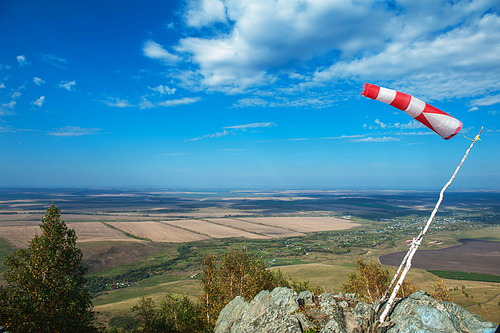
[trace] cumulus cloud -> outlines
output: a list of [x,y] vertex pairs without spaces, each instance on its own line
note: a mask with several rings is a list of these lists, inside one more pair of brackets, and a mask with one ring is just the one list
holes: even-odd
[[402,123],[395,123],[394,126],[395,128],[406,129],[412,129],[425,128],[425,126],[421,123],[416,120],[409,121],[411,122],[400,124]]
[[5,87],[4,83],[0,83],[0,89],[5,88]]
[[128,100],[124,100],[117,98],[110,98],[110,100],[106,101],[104,101],[105,104],[112,107],[117,107],[122,108],[134,106],[130,104]]
[[160,93],[160,95],[161,95],[168,94],[166,95],[174,94],[176,90],[176,88],[169,88],[168,86],[160,85],[158,86],[153,88],[151,87],[147,87],[150,89],[156,92]]
[[37,86],[40,86],[46,82],[42,79],[37,77],[35,77],[34,76],[33,81]]
[[152,59],[159,60],[163,62],[168,64],[172,64],[179,61],[181,59],[175,55],[170,53],[166,50],[159,44],[151,40],[150,41],[145,42],[142,49],[144,56]]
[[82,128],[78,126],[65,126],[67,127],[62,127],[58,129],[54,129],[53,131],[48,133],[49,135],[61,137],[69,137],[86,135],[95,134],[99,132],[101,130],[98,128]]
[[496,104],[500,104],[500,94],[498,95],[493,95],[484,97],[476,100],[471,103],[471,105],[476,106],[487,106]]
[[419,122],[415,120],[412,120],[407,123],[384,123],[378,119],[375,119],[374,121],[376,125],[370,125],[364,124],[362,128],[369,129],[379,128],[386,129],[396,128],[401,129],[414,129],[425,128],[425,126]]
[[381,127],[381,128],[385,129],[387,126],[387,124],[385,124],[378,119],[377,120],[376,118],[375,123]]
[[154,108],[155,106],[154,104],[145,98],[143,97],[141,100],[141,102],[139,104],[140,109],[145,109]]
[[220,22],[227,23],[226,10],[224,4],[219,0],[189,0],[188,3],[188,9],[185,15],[185,20],[188,26],[198,28],[209,25],[215,23]]
[[[434,22],[431,26],[426,28],[411,21],[404,24],[397,17],[399,28],[395,27],[398,32],[393,41],[388,43],[379,52],[353,59],[341,60],[324,70],[319,70],[315,73],[312,82],[318,84],[331,81],[340,78],[356,78],[365,80],[370,79],[380,81],[394,80],[396,86],[405,87],[414,93],[426,98],[441,99],[456,97],[474,96],[484,93],[493,87],[500,88],[496,81],[500,79],[500,73],[494,71],[500,64],[500,16],[493,14],[487,14],[481,17],[475,17],[474,11],[470,14],[454,15],[450,19],[443,17],[443,23],[434,21],[439,17],[435,15],[430,16]],[[405,36],[410,28],[419,30],[411,33],[416,37],[411,39]],[[446,33],[438,32],[439,28],[446,28]],[[467,19],[467,23],[458,24],[460,20]],[[485,71],[493,75],[485,76]],[[450,6],[443,3],[442,7]],[[457,22],[456,26],[450,25]],[[431,33],[431,28],[436,30]],[[464,5],[463,1],[458,3]]]
[[21,92],[17,91],[16,91],[12,93],[11,96],[12,99],[16,99],[20,97],[22,94]]
[[67,89],[65,90],[71,91],[73,86],[77,85],[75,81],[61,81],[57,86],[62,89]]
[[[187,26],[199,29],[183,38],[174,46],[175,55],[151,40],[143,45],[144,56],[170,64],[182,60],[189,65],[169,74],[181,87],[193,90],[220,91],[230,95],[257,89],[271,89],[281,85],[294,100],[305,92],[335,84],[341,80],[371,80],[381,84],[385,82],[421,98],[440,99],[481,96],[500,90],[500,73],[496,70],[500,65],[500,18],[497,0],[459,0],[455,1],[435,0],[384,2],[373,0],[320,1],[316,0],[256,0],[252,1],[226,0],[188,0],[183,16]],[[234,107],[257,106],[289,106],[283,103],[274,103],[252,98],[239,100]],[[313,99],[303,99],[303,103],[310,102],[314,108]]]
[[16,57],[16,58],[18,62],[18,64],[20,67],[24,67],[26,65],[30,65],[30,64],[27,60],[25,55],[20,55]]
[[44,102],[45,98],[45,96],[41,96],[41,97],[37,99],[38,100],[32,102],[32,104],[36,106],[41,107]]
[[12,111],[17,103],[16,101],[12,101],[8,103],[0,104],[0,116],[4,116],[6,115],[13,114],[13,112]]
[[234,107],[253,107],[255,106],[260,107],[264,107],[268,105],[270,103],[263,99],[257,97],[253,97],[251,98],[244,98],[237,101],[233,106]]

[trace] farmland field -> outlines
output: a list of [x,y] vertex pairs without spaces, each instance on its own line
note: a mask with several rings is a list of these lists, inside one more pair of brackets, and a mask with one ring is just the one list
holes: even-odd
[[234,219],[227,218],[223,219],[207,219],[213,222],[222,224],[241,229],[246,230],[264,235],[270,237],[276,238],[277,237],[289,237],[300,236],[304,235],[304,234],[289,230],[251,222],[245,221],[238,219]]
[[[458,240],[463,244],[439,250],[423,250],[417,251],[412,261],[412,267],[417,268],[435,270],[443,270],[482,273],[500,275],[500,242],[483,241],[473,240]],[[379,259],[382,264],[390,266],[398,266],[407,252],[399,252],[381,256]]]
[[243,231],[235,228],[222,226],[217,224],[204,221],[196,220],[181,220],[179,221],[163,221],[163,222],[171,225],[176,226],[200,233],[208,236],[212,238],[223,238],[238,237],[242,237],[250,239],[262,239],[267,237],[260,235]]
[[[323,290],[338,292],[348,273],[354,270],[356,258],[373,261],[407,249],[404,241],[418,234],[436,203],[437,193],[408,191],[284,190],[236,190],[232,189],[212,190],[79,188],[75,189],[0,189],[0,259],[17,248],[25,248],[32,237],[40,233],[39,224],[46,208],[53,202],[61,209],[61,217],[69,227],[75,229],[85,265],[89,266],[89,282],[105,279],[105,284],[130,283],[117,289],[109,286],[93,289],[94,300],[101,322],[106,324],[115,316],[130,316],[130,308],[145,294],[150,293],[156,301],[162,299],[166,291],[185,292],[194,300],[201,292],[199,278],[203,256],[210,254],[220,255],[231,249],[245,247],[251,253],[260,255],[272,269],[281,269],[285,277],[291,276],[295,279],[306,279]],[[449,192],[417,256],[427,250],[449,250],[442,252],[433,252],[433,261],[443,270],[443,263],[465,265],[459,255],[458,239],[500,241],[500,192]],[[462,293],[462,289],[453,291],[458,304],[494,320],[500,320],[499,298],[494,296],[500,293],[500,284],[482,283],[475,281],[445,280],[449,287],[465,286],[469,296]],[[464,251],[470,255],[470,266],[479,265],[491,273],[500,266],[497,255],[489,243],[480,249]],[[433,274],[416,268],[416,261],[408,276],[422,289],[433,282]]]
[[5,240],[12,246],[16,248],[27,248],[30,240],[36,235],[41,235],[41,230],[38,225],[34,226],[32,225],[30,226],[24,226],[14,227],[12,226],[0,227],[0,233],[1,237]]
[[178,243],[196,241],[206,239],[209,237],[178,228],[159,222],[110,222],[109,224],[119,229],[138,237],[149,239],[155,242],[165,242]]
[[253,223],[257,223],[274,226],[289,229],[302,233],[312,232],[340,230],[350,229],[361,225],[348,220],[331,217],[309,217],[301,216],[299,217],[272,217],[250,218],[242,218],[241,220]]
[[78,238],[78,242],[93,241],[134,241],[135,239],[128,237],[121,232],[115,229],[109,227],[100,222],[69,222],[67,224],[68,228],[74,229],[76,233]]

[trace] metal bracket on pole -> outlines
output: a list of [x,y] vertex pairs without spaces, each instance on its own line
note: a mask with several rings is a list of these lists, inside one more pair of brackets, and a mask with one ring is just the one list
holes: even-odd
[[431,223],[443,199],[443,195],[445,191],[451,184],[476,141],[480,141],[480,135],[483,129],[481,126],[481,129],[466,152],[460,163],[450,179],[441,190],[439,199],[424,228],[417,237],[413,239],[411,246],[398,269],[389,286],[379,303],[375,311],[378,312],[386,297],[400,273],[402,268],[404,268],[392,293],[380,318],[380,323],[383,323],[392,309],[395,297],[404,281],[405,276],[411,267],[411,262],[413,257],[421,243],[424,236],[428,230]]

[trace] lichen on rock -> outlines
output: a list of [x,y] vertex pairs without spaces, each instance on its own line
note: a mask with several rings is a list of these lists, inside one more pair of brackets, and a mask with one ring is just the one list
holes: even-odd
[[291,289],[280,287],[270,291],[262,291],[252,300],[248,302],[241,297],[236,297],[222,310],[216,324],[215,333],[298,333],[309,332],[332,333],[393,333],[400,332],[411,333],[415,332],[472,333],[495,333],[496,324],[489,322],[453,303],[438,301],[431,297],[424,291],[420,291],[398,301],[387,322],[381,325],[377,321],[380,314],[376,314],[373,306],[367,303],[359,302],[354,294],[338,294],[326,293],[316,296],[309,291],[302,292],[298,295]]

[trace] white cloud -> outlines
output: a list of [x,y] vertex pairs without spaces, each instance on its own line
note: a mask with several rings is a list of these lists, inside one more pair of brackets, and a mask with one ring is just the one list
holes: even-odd
[[185,20],[188,26],[199,28],[208,25],[219,22],[227,23],[226,14],[226,10],[224,4],[219,0],[188,0],[188,9],[185,15]]
[[252,128],[269,127],[273,127],[277,126],[275,123],[271,122],[262,122],[260,123],[253,123],[242,125],[231,126],[223,127],[223,129],[241,129]]
[[77,84],[76,83],[75,81],[61,81],[57,86],[62,89],[67,89],[65,90],[71,91],[73,86]]
[[161,94],[159,95],[169,94],[167,95],[174,94],[176,90],[176,88],[169,88],[168,86],[160,85],[158,86],[153,88],[151,87],[147,87],[150,89],[159,93]]
[[21,92],[17,91],[16,91],[12,93],[11,96],[12,99],[16,99],[20,97],[22,94]]
[[395,123],[394,126],[395,128],[406,129],[412,129],[425,128],[425,126],[423,124],[416,120],[413,120],[405,124]]
[[[10,126],[0,126],[0,133],[12,132],[16,132],[17,131]],[[1,110],[0,113],[1,115]]]
[[469,112],[473,112],[479,110],[479,108],[475,106],[475,107],[470,108],[468,111]]
[[[380,81],[389,80],[395,80],[397,86],[403,87],[428,98],[441,99],[455,97],[475,96],[484,93],[493,87],[499,89],[500,73],[495,70],[500,64],[500,16],[493,14],[487,14],[482,17],[474,17],[473,12],[469,15],[462,13],[461,21],[466,19],[465,23],[454,26],[448,26],[435,22],[430,27],[426,28],[414,22],[402,23],[398,17],[400,27],[393,40],[378,52],[350,60],[344,60],[337,62],[325,70],[318,70],[315,74],[313,80],[316,84],[327,82],[340,78],[355,78]],[[404,35],[410,28],[419,30],[411,33],[419,37],[411,39]],[[456,17],[451,21],[443,16],[443,23],[459,23],[460,18]],[[442,33],[437,30],[433,33],[428,29],[446,28],[446,32]],[[437,19],[436,14],[428,16],[433,20]],[[483,75],[486,71],[490,75]],[[441,5],[446,8],[446,3]]]
[[500,94],[498,95],[493,95],[484,97],[476,100],[471,103],[471,105],[476,106],[487,106],[496,104],[500,104]]
[[0,105],[0,116],[8,115],[13,113],[12,111],[17,103],[16,101],[10,101],[12,102],[1,104]]
[[95,134],[101,130],[98,128],[82,128],[78,126],[65,126],[67,127],[62,127],[53,131],[48,133],[49,135],[63,137],[69,137],[87,135],[91,134]]
[[143,52],[144,56],[152,59],[159,60],[163,61],[164,63],[171,64],[179,61],[181,59],[175,55],[170,53],[166,50],[159,44],[151,40],[148,41],[143,44]]
[[208,138],[217,138],[225,136],[230,134],[234,134],[234,132],[225,130],[223,132],[219,132],[211,134],[209,134],[194,138],[189,140],[190,141],[195,141]]
[[134,106],[132,105],[127,101],[129,100],[124,100],[117,98],[110,98],[110,100],[108,101],[104,101],[105,104],[112,107],[118,107],[120,108],[130,107]]
[[[382,2],[374,0],[323,1],[319,0],[256,0],[250,1],[228,0],[188,1],[184,16],[187,25],[195,28],[210,27],[181,39],[174,48],[179,56],[174,56],[159,45],[150,41],[157,51],[147,56],[157,59],[175,57],[176,61],[181,57],[190,64],[189,69],[182,67],[172,75],[182,87],[193,90],[220,91],[229,94],[246,92],[258,87],[262,90],[269,87],[283,86],[293,99],[307,91],[336,84],[340,80],[371,80],[380,83],[389,82],[396,87],[422,98],[441,99],[479,96],[500,90],[500,43],[500,19],[497,0],[459,0],[455,1],[437,0]],[[257,105],[258,100],[242,99],[235,106]],[[286,106],[285,104],[268,102],[267,106]]]
[[400,139],[392,137],[381,137],[379,138],[367,137],[365,138],[353,139],[350,141],[355,142],[389,142],[400,141]]
[[45,96],[41,96],[41,97],[36,100],[37,101],[32,102],[32,104],[37,106],[40,107],[41,107],[44,102],[45,98]]
[[25,55],[20,55],[16,57],[17,60],[20,67],[24,67],[26,65],[30,65],[30,64],[27,60]]
[[41,54],[41,56],[42,60],[56,67],[63,69],[67,69],[66,67],[67,63],[66,59],[50,54]]
[[139,104],[140,109],[145,109],[154,108],[155,106],[154,104],[145,98],[143,97],[141,100],[141,102]]
[[385,129],[387,126],[388,125],[383,123],[378,119],[376,119],[375,122],[377,124],[382,128]]
[[264,107],[268,105],[270,103],[265,100],[257,97],[252,97],[254,98],[244,98],[237,101],[233,106],[234,107],[254,107],[252,106]]
[[182,99],[170,100],[166,101],[157,103],[158,106],[173,107],[171,106],[185,105],[192,104],[197,102],[202,99],[200,97],[188,98],[187,97]]
[[5,87],[4,83],[0,83],[0,89],[2,88],[6,88]]
[[33,81],[36,85],[40,86],[46,82],[42,79],[37,77],[33,77]]
[[364,135],[341,135],[343,136],[333,137],[325,137],[320,139],[324,139],[327,140],[332,139],[345,139],[362,138],[366,136]]

